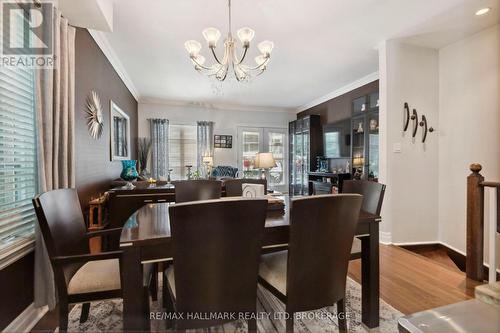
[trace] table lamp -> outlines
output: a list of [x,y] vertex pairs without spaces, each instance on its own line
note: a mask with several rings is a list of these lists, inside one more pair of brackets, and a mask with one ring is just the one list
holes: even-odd
[[206,172],[206,178],[209,179],[211,175],[211,169],[214,163],[213,157],[211,156],[205,156],[202,158],[202,162],[205,166]]
[[266,179],[265,171],[273,168],[277,166],[276,162],[272,154],[273,153],[257,153],[255,158],[255,162],[254,164],[255,168],[257,168],[263,170],[261,177],[262,179]]

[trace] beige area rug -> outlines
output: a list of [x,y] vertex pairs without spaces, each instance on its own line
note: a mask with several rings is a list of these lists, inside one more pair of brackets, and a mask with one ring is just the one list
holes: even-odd
[[[122,300],[92,302],[88,321],[82,324],[78,323],[81,311],[81,305],[75,306],[69,314],[69,332],[120,332],[122,328]],[[258,294],[258,313],[269,313],[258,320],[258,332],[285,332],[285,319],[279,319],[285,309],[284,304],[268,291],[259,285]],[[338,332],[335,306],[309,312],[299,313],[295,320],[295,332]],[[348,278],[347,285],[347,311],[349,332],[369,332],[366,328],[361,325],[361,285]],[[380,327],[375,332],[398,332],[397,320],[404,315],[382,300],[380,300]],[[247,332],[246,321],[238,321],[210,330],[220,332]],[[164,320],[151,320],[151,328],[152,332],[166,332]],[[163,312],[160,302],[153,302],[151,306],[151,312]]]

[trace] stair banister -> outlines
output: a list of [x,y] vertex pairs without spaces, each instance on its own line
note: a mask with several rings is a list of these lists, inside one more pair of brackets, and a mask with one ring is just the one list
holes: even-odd
[[489,283],[493,285],[496,281],[496,244],[497,222],[497,187],[490,187],[489,190],[489,238]]
[[500,182],[495,182],[485,181],[480,172],[483,167],[479,164],[473,164],[469,167],[472,172],[467,179],[467,242],[466,265],[466,274],[468,278],[482,282],[484,279],[484,270],[483,266],[484,258],[484,212],[485,208],[484,203],[484,188],[487,188],[489,193],[488,212],[489,223],[488,227],[489,253],[489,274],[488,279],[490,283],[496,283],[496,235],[499,230],[498,220],[500,219],[498,188],[500,188]]
[[484,281],[483,258],[484,236],[484,189],[480,184],[484,181],[484,177],[479,173],[482,169],[481,164],[473,164],[469,167],[472,172],[467,179],[467,234],[466,257],[466,274],[468,278],[478,281]]

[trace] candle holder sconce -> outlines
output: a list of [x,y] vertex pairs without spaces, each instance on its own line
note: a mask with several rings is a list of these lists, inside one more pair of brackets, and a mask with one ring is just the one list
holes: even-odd
[[422,139],[422,143],[425,143],[427,136],[428,133],[433,133],[435,128],[431,127],[428,128],[428,125],[427,120],[425,115],[422,115],[422,119],[420,123],[419,124],[422,128],[423,126]]
[[403,132],[406,132],[408,128],[410,119],[410,111],[408,103],[406,103],[404,104],[404,108],[405,114],[404,112],[403,128]]
[[413,114],[411,115],[411,119],[413,122],[413,126],[412,137],[415,139],[418,128],[419,123],[418,118],[418,114],[416,110],[417,109],[413,109]]

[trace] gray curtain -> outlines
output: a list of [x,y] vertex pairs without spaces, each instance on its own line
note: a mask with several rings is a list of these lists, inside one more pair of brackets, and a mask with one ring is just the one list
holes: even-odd
[[152,178],[157,179],[161,177],[167,177],[169,167],[168,164],[168,143],[169,121],[166,119],[149,119],[150,125],[151,149],[151,170]]
[[214,151],[214,122],[206,121],[197,121],[197,147],[198,157],[197,162],[198,170],[204,170],[203,157],[208,156],[213,157]]
[[[61,17],[60,13],[56,11],[53,23],[53,37],[55,61],[55,69],[39,69],[35,71],[35,85],[37,128],[37,137],[39,186],[40,192],[63,188],[71,188],[75,186],[74,124],[75,117],[75,28],[68,25],[68,21]],[[36,235],[35,256],[35,306],[39,307],[47,304],[51,310],[55,307],[55,295],[54,278],[47,251],[37,223],[35,230]]]

